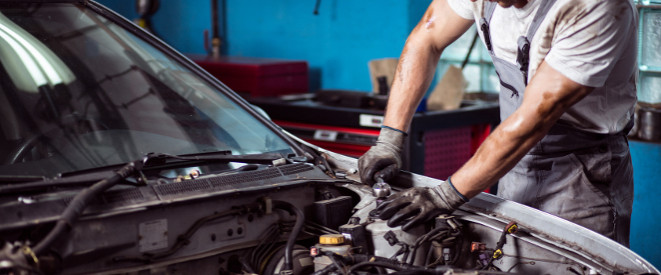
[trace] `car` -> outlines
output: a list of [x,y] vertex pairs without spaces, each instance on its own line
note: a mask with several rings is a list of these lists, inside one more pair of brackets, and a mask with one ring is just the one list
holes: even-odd
[[355,159],[314,146],[283,130],[259,110],[193,62],[141,28],[98,3],[88,0],[0,0],[0,125],[2,132],[0,175],[0,274],[467,274],[659,274],[658,270],[626,247],[575,224],[531,208],[487,194],[480,194],[451,215],[443,215],[428,223],[405,232],[399,227],[390,228],[373,210],[391,194],[412,186],[433,186],[442,181],[404,171],[391,181],[371,186],[360,183]]

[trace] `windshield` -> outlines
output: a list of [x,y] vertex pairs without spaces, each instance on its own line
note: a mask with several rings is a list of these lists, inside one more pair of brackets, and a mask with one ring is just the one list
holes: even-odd
[[80,5],[72,4],[26,4],[29,8],[0,3],[0,139],[0,154],[4,157],[0,166],[0,176],[13,175],[52,176],[62,173],[123,163],[137,159],[150,152],[156,152],[177,155],[230,150],[233,154],[255,154],[268,152],[293,153],[289,145],[253,116],[183,65],[120,26]]

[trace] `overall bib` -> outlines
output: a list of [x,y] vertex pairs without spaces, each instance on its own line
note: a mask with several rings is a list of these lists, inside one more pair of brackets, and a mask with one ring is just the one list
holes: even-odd
[[[515,167],[499,181],[498,196],[530,206],[566,219],[602,234],[626,246],[629,244],[629,232],[633,195],[633,171],[626,134],[631,127],[618,134],[604,134],[590,133],[568,125],[560,119],[543,139],[531,149]],[[494,55],[489,32],[489,23],[497,4],[485,1],[484,16],[480,21],[478,26],[485,44],[491,56],[501,84],[499,100],[501,120],[505,120],[510,115],[521,105],[527,82],[530,41],[555,0],[544,0],[540,5],[526,36],[518,38],[517,64],[512,64]]]

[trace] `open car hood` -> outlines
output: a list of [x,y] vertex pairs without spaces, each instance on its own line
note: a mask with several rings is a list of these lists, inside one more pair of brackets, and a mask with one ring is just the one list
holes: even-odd
[[[507,241],[503,248],[505,256],[497,264],[504,266],[513,266],[522,259],[527,259],[529,266],[522,274],[565,274],[575,271],[579,274],[648,274],[660,274],[658,270],[647,261],[628,248],[602,235],[574,223],[536,209],[486,193],[481,193],[462,206],[454,214],[458,219],[468,223],[472,231],[479,237],[480,243],[495,244],[508,223],[516,223],[520,229],[517,233],[507,235]],[[357,170],[357,159],[352,158],[319,148],[298,139],[301,142],[320,151],[336,169],[347,171],[347,178],[360,182]],[[435,186],[443,181],[403,171],[389,184],[403,188],[418,186]],[[369,189],[354,188],[364,191],[364,201],[360,205],[366,206],[371,204],[374,199]],[[358,209],[354,216],[366,217],[368,209]]]

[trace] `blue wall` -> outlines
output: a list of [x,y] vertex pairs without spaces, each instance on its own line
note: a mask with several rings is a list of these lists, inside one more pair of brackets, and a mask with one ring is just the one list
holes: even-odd
[[637,141],[631,141],[630,144],[633,166],[634,166],[634,198],[631,229],[630,245],[631,249],[646,259],[657,268],[661,270],[661,238],[659,238],[659,231],[661,227],[661,203],[659,203],[661,196],[661,178],[659,171],[661,160],[661,144]]
[[[345,0],[321,0],[318,16],[313,14],[316,0],[266,0],[256,1],[234,0],[224,0],[226,5],[225,32],[220,33],[224,40],[224,47],[226,55],[279,58],[308,61],[311,77],[310,86],[311,90],[324,89],[339,89],[371,91],[367,62],[372,59],[388,57],[398,57],[403,47],[406,37],[421,17],[430,1],[426,0],[363,0],[359,1]],[[184,53],[205,53],[203,31],[211,29],[210,1],[164,0],[152,20],[154,32],[174,48]],[[137,17],[134,1],[124,0],[101,0],[98,1],[131,20]]]

